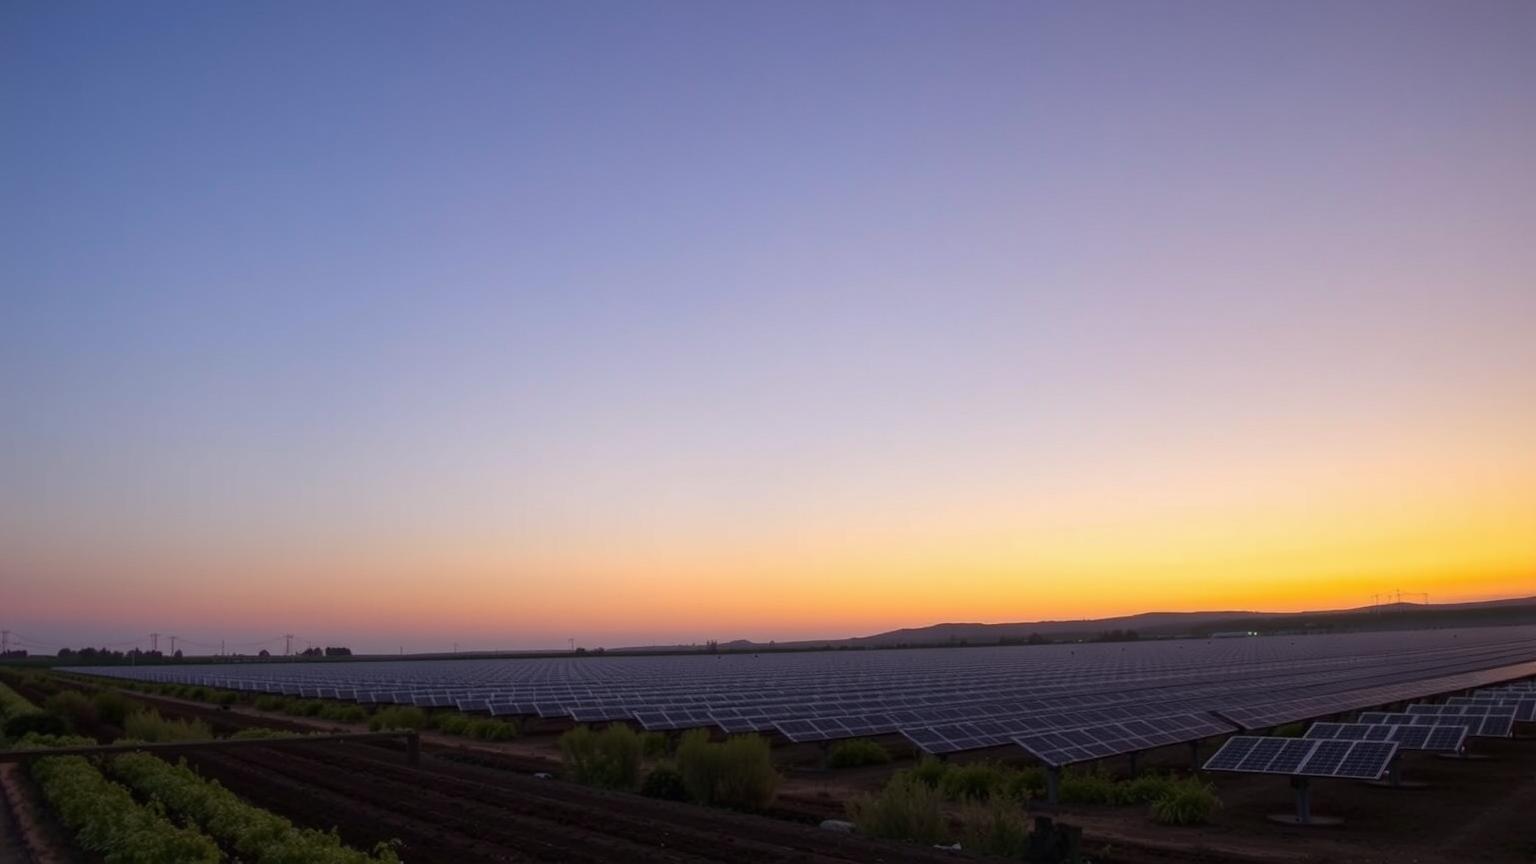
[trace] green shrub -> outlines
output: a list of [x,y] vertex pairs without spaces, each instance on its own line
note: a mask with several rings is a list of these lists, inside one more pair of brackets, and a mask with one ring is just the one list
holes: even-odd
[[102,723],[122,728],[130,709],[130,703],[120,690],[102,690],[95,694],[92,701],[98,720]]
[[972,805],[962,817],[962,826],[960,842],[963,849],[988,855],[1017,859],[1023,857],[1029,831],[1023,811],[1017,803],[1001,796],[994,796],[988,806]]
[[861,833],[873,837],[912,841],[929,845],[948,844],[951,837],[942,811],[940,794],[916,772],[904,772],[893,777],[878,793],[862,795],[851,800],[846,805],[849,816]]
[[68,734],[69,730],[66,721],[57,715],[40,712],[36,713],[19,713],[8,718],[0,728],[0,732],[6,739],[17,740],[29,735],[38,735],[51,736]]
[[511,740],[517,737],[517,727],[513,724],[497,718],[472,718],[468,723],[463,733],[469,737],[479,740],[495,742]]
[[414,706],[397,706],[380,708],[368,721],[368,728],[372,731],[399,729],[411,729],[419,732],[427,727],[428,717],[421,708]]
[[1149,804],[1170,794],[1180,781],[1172,775],[1150,773],[1141,775],[1133,779],[1120,781],[1115,784],[1115,796],[1114,803],[1125,805]]
[[72,731],[93,726],[97,719],[97,712],[91,699],[81,692],[73,690],[63,690],[46,698],[43,706],[45,711],[63,719],[67,727]]
[[1222,805],[1213,787],[1194,778],[1186,778],[1170,785],[1170,793],[1152,802],[1150,808],[1153,819],[1161,824],[1179,825],[1202,824],[1208,821],[1212,813]]
[[183,740],[210,740],[214,737],[210,726],[206,721],[199,719],[166,719],[154,710],[130,714],[125,721],[124,733],[127,738],[148,742],[159,742]]
[[464,735],[471,722],[472,718],[464,714],[456,712],[446,712],[432,715],[430,719],[431,727],[446,734],[457,735]]
[[1008,771],[1003,791],[1007,796],[1018,801],[1027,801],[1047,797],[1047,780],[1045,768],[1038,766],[1031,766],[1026,768],[1016,768]]
[[268,694],[257,697],[254,702],[254,707],[259,710],[266,711],[279,711],[284,710],[288,700],[281,696]]
[[237,692],[228,690],[217,691],[211,701],[215,704],[223,706],[231,706],[239,702],[240,697]]
[[292,700],[283,706],[283,712],[293,716],[310,717],[319,717],[326,708],[326,703],[316,699],[308,700]]
[[689,801],[688,791],[680,772],[671,766],[657,766],[648,773],[641,785],[640,792],[643,796],[664,800],[681,801]]
[[1004,768],[994,763],[983,762],[952,766],[942,777],[939,788],[945,799],[952,801],[983,801],[992,797],[995,792],[1002,793],[1006,791],[1008,777]]
[[323,702],[318,714],[319,718],[336,722],[353,723],[363,722],[368,719],[367,711],[359,705],[355,704],[338,702]]
[[559,740],[563,764],[570,779],[580,784],[617,789],[632,789],[639,784],[642,747],[640,739],[634,730],[623,724],[611,723],[600,732],[594,732],[583,724],[563,733]]
[[1069,770],[1062,773],[1058,793],[1061,802],[1081,804],[1117,804],[1119,794],[1115,780],[1102,767],[1080,771]]
[[654,759],[665,757],[668,751],[668,742],[665,733],[658,731],[648,731],[641,734],[642,753],[645,758]]
[[827,757],[827,767],[834,769],[850,768],[871,765],[888,764],[891,760],[891,754],[877,742],[866,739],[853,739],[834,743],[830,748]]
[[720,744],[711,743],[705,730],[693,730],[683,736],[677,750],[677,765],[691,798],[701,804],[742,809],[760,809],[772,804],[781,778],[772,766],[770,742],[755,734],[737,735]]
[[1300,721],[1286,724],[1275,728],[1274,733],[1276,736],[1287,737],[1299,737],[1303,736],[1306,730],[1306,723]]
[[916,766],[906,771],[913,779],[933,789],[937,789],[942,783],[944,778],[953,766],[931,755],[924,755]]

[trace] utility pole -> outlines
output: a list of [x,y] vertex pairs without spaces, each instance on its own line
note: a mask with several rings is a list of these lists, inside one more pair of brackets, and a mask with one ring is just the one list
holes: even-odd
[[225,644],[226,640],[222,639],[221,638],[220,655],[222,656],[226,653],[225,648]]
[[9,650],[9,638],[11,630],[0,630],[0,655],[8,654]]
[[293,634],[285,634],[286,646],[285,651],[285,655],[292,655],[291,645],[292,647]]
[[160,634],[156,633],[150,634],[151,648],[151,652],[158,651],[158,639]]
[[170,645],[171,653],[173,657],[176,652],[176,642],[178,637],[173,635],[169,637],[170,641]]

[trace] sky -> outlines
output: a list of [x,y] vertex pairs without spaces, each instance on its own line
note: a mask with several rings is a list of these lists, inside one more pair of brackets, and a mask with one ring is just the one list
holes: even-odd
[[0,616],[14,647],[147,646],[152,632],[194,648],[337,644],[377,652],[824,639],[948,621],[1014,622],[1209,608],[1278,611],[1369,606],[1380,595],[1443,602],[1536,594],[1536,3],[1523,0],[956,2],[399,2],[21,2],[0,4]]

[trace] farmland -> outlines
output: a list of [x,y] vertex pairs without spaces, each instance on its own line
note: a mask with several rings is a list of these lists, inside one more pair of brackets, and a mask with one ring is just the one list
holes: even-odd
[[[408,766],[397,745],[318,744],[300,749],[191,752],[188,763],[244,799],[308,829],[338,828],[342,840],[358,850],[396,841],[404,861],[700,861],[948,860],[958,853],[820,830],[813,823],[847,817],[846,801],[876,789],[927,750],[958,764],[997,761],[1061,771],[1130,772],[1132,753],[1140,770],[1189,772],[1192,743],[1209,752],[1228,735],[1464,692],[1536,675],[1536,635],[1530,629],[1487,630],[1097,645],[812,654],[345,663],[211,664],[93,670],[98,677],[33,682],[18,689],[41,704],[49,689],[139,688],[130,697],[171,716],[204,721],[220,737],[252,727],[359,731],[369,716],[404,705],[431,717],[495,715],[523,733],[511,741],[476,740],[427,729],[421,766]],[[1019,806],[1081,826],[1094,860],[1299,861],[1469,860],[1530,862],[1536,837],[1525,816],[1536,804],[1536,752],[1520,723],[1514,737],[1470,739],[1473,759],[1440,759],[1428,753],[1404,754],[1403,775],[1429,787],[1415,792],[1334,780],[1317,783],[1312,807],[1346,823],[1326,831],[1271,823],[1265,817],[1292,809],[1291,792],[1282,776],[1207,775],[1224,805],[1203,826],[1158,826],[1143,808],[1034,800]],[[739,813],[591,788],[535,775],[560,773],[559,735],[579,723],[617,723],[674,736],[686,727],[765,735],[784,779],[777,800],[763,812]],[[897,758],[889,765],[833,770],[822,767],[827,745],[852,737],[872,739]],[[337,721],[324,719],[315,706],[335,705]],[[1191,716],[1222,724],[1209,732]],[[1067,736],[1053,750],[1044,736]]]

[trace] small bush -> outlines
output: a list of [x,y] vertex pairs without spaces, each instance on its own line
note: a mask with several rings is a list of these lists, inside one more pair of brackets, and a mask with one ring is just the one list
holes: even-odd
[[559,740],[563,763],[570,780],[585,785],[619,789],[633,789],[639,784],[642,748],[640,738],[633,729],[623,724],[612,723],[598,733],[583,724],[564,733]]
[[1029,831],[1023,812],[1017,803],[1001,796],[994,796],[988,806],[973,805],[962,818],[962,827],[960,842],[963,849],[989,855],[1017,859],[1023,857]]
[[952,766],[942,777],[939,788],[945,799],[952,801],[983,801],[992,797],[995,792],[1001,793],[1006,790],[1008,777],[1005,769],[1000,765],[984,762]]
[[263,695],[257,697],[254,702],[254,707],[259,710],[266,711],[279,711],[284,710],[288,700],[281,696],[275,695]]
[[239,701],[239,694],[234,691],[224,690],[216,693],[211,701],[215,704],[223,706],[231,706],[235,704]]
[[517,737],[517,727],[511,723],[497,718],[475,718],[469,720],[463,734],[475,739],[492,742],[512,740]]
[[291,700],[282,707],[283,712],[293,716],[310,717],[319,717],[326,708],[326,703],[320,700],[313,699],[309,700]]
[[131,707],[129,700],[118,690],[103,690],[96,693],[92,700],[98,720],[102,723],[122,728]]
[[1161,824],[1178,825],[1202,824],[1208,821],[1212,813],[1222,805],[1212,786],[1193,778],[1187,778],[1171,785],[1169,794],[1152,802],[1150,809],[1153,819]]
[[648,773],[641,785],[640,792],[643,796],[664,800],[679,801],[689,801],[688,791],[681,773],[671,766],[657,766]]
[[158,742],[184,740],[210,740],[214,737],[211,728],[207,722],[202,720],[181,720],[164,718],[155,709],[129,715],[126,720],[124,730],[126,737],[147,742]]
[[828,767],[834,769],[850,768],[871,765],[888,764],[891,760],[891,754],[878,743],[867,739],[854,739],[837,742],[830,747],[827,757]]
[[1115,803],[1124,805],[1149,804],[1170,794],[1180,781],[1171,775],[1163,774],[1144,774],[1133,779],[1120,781],[1115,784]]
[[464,735],[472,720],[469,716],[455,712],[447,712],[432,715],[430,721],[431,727],[446,734],[457,735]]
[[43,704],[44,710],[63,719],[67,727],[72,731],[93,726],[97,719],[97,712],[91,699],[81,692],[73,690],[63,690],[48,697]]
[[665,733],[658,731],[648,731],[641,734],[642,752],[643,756],[648,759],[655,759],[665,757],[668,751],[668,742]]
[[1117,804],[1119,794],[1115,780],[1103,768],[1083,771],[1066,771],[1062,774],[1058,791],[1059,799],[1064,803],[1089,804]]
[[399,729],[411,729],[419,732],[427,727],[428,717],[421,708],[414,706],[390,706],[379,709],[368,721],[368,728],[372,731]]
[[1003,791],[1009,797],[1019,801],[1026,801],[1045,798],[1047,791],[1047,780],[1045,768],[1038,766],[1032,766],[1025,768],[1008,771]]
[[677,765],[691,798],[701,804],[742,809],[760,809],[772,804],[781,778],[772,766],[770,745],[767,740],[755,734],[733,736],[723,743],[711,743],[705,730],[693,730],[683,736],[677,750]]
[[9,717],[0,729],[6,739],[15,740],[31,735],[48,736],[62,736],[68,734],[69,730],[66,721],[57,715],[46,713],[21,713]]
[[850,817],[861,833],[874,837],[912,841],[930,845],[947,844],[951,838],[941,807],[941,797],[937,790],[925,782],[921,775],[912,772],[896,775],[879,793],[862,795],[849,801],[846,806]]
[[353,723],[363,722],[368,718],[367,711],[359,705],[339,702],[323,702],[318,717],[322,719],[338,722]]
[[933,789],[937,789],[953,766],[930,755],[925,755],[917,764],[906,772],[915,780]]

